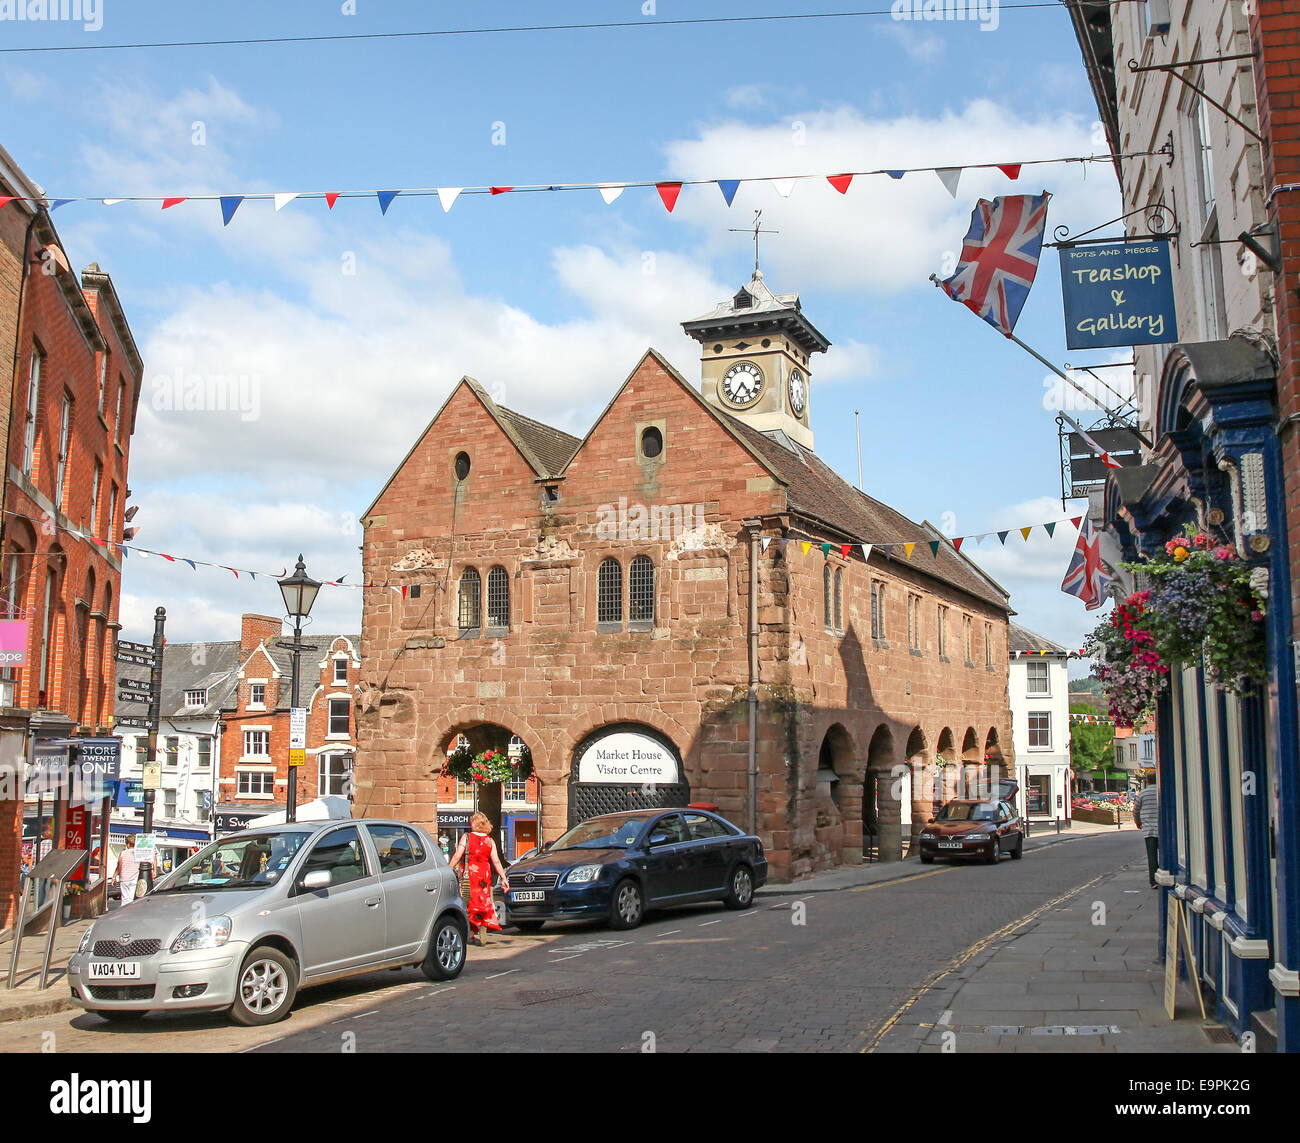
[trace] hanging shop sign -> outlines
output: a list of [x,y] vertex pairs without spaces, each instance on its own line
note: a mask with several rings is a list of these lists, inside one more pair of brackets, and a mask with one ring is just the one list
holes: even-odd
[[27,625],[24,620],[1,620],[0,625],[0,666],[17,667],[25,665],[26,659]]
[[81,795],[88,800],[98,800],[110,796],[115,790],[119,775],[121,751],[121,739],[107,738],[83,738],[77,741],[74,766],[81,785]]
[[593,740],[578,761],[578,781],[584,783],[627,785],[635,783],[675,784],[680,781],[679,765],[672,751],[654,738],[634,732],[616,731]]
[[1060,247],[1059,253],[1067,348],[1082,349],[1167,343],[1178,340],[1169,247],[1165,239],[1135,243],[1119,242]]

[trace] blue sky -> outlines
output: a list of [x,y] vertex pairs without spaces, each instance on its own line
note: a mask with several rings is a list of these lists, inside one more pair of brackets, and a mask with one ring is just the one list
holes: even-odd
[[[811,179],[783,199],[768,183],[743,184],[730,211],[715,187],[687,187],[671,216],[652,190],[630,190],[608,207],[595,192],[463,197],[445,214],[435,198],[398,198],[382,218],[375,200],[245,204],[224,230],[217,205],[69,204],[54,215],[74,268],[96,260],[113,275],[147,364],[130,471],[143,546],[277,572],[302,549],[317,577],[359,576],[360,515],[458,378],[470,373],[504,404],[581,435],[648,344],[662,350],[689,378],[698,376],[696,346],[677,328],[747,280],[753,246],[728,230],[765,211],[764,273],[774,290],[800,292],[807,313],[834,344],[813,371],[812,412],[818,452],[851,481],[857,473],[852,411],[862,410],[865,490],[959,536],[1062,517],[1053,403],[1043,368],[926,281],[960,245],[976,197],[1052,190],[1051,222],[1082,231],[1121,212],[1112,167],[1076,165],[1028,168],[1016,184],[996,172],[966,172],[955,201],[932,174],[857,179],[846,197]],[[740,13],[718,0],[659,2],[643,17],[641,0],[533,5],[482,0],[470,12],[407,2],[299,2],[200,6],[102,0],[103,28],[0,22],[0,46],[133,42],[634,20],[636,28],[415,39],[0,56],[3,145],[50,196],[309,191],[772,175],[1032,159],[1105,152],[1076,44],[1063,8],[999,11],[996,31],[972,23],[900,22],[887,17],[655,28],[656,20]],[[275,587],[131,557],[123,583],[124,636],[144,638],[154,606],[167,605],[174,639],[229,638],[242,611],[276,611]],[[1021,622],[1073,647],[1096,620],[1057,589],[1074,543],[1070,535],[966,550],[1011,592]],[[1055,252],[1047,252],[1017,333],[1054,361],[1088,364],[1121,358],[1065,352]],[[239,410],[168,409],[168,396],[193,377],[244,380]],[[317,603],[317,629],[357,629],[359,595],[333,591]],[[823,11],[825,0],[747,3],[743,15]]]

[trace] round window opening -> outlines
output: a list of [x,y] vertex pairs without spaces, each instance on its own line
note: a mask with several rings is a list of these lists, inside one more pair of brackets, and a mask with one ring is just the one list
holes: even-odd
[[454,469],[457,481],[463,481],[467,477],[470,471],[471,464],[468,454],[462,451],[456,455],[454,463]]
[[642,454],[647,458],[656,458],[663,452],[663,437],[661,431],[655,427],[649,427],[644,430],[641,437]]
[[763,348],[768,348],[771,344],[771,340],[767,338],[764,338],[761,343]]
[[722,352],[724,347],[721,343],[718,343],[713,346],[713,352],[716,354]]

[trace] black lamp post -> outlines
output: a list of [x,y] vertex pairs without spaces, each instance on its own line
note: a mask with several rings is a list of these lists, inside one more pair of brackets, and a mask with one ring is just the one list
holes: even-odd
[[[290,649],[292,653],[291,709],[297,709],[299,704],[300,668],[300,658],[302,650],[315,650],[313,646],[303,644],[301,640],[301,622],[308,618],[321,584],[307,576],[302,556],[300,553],[293,575],[278,581],[288,616],[294,620],[294,637],[292,642],[279,642],[279,646]],[[286,823],[296,822],[297,796],[297,768],[290,763],[286,807]]]

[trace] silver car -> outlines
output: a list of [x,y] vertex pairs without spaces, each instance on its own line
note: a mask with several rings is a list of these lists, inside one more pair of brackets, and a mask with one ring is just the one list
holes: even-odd
[[440,849],[424,830],[404,822],[363,819],[279,825],[237,833],[210,844],[164,879],[147,896],[94,922],[67,966],[73,998],[85,1008],[111,1020],[134,1020],[151,1011],[229,1010],[232,1020],[244,1025],[265,1025],[287,1017],[298,989],[388,967],[419,966],[431,980],[450,980],[460,973],[466,957],[467,916],[457,880]]

